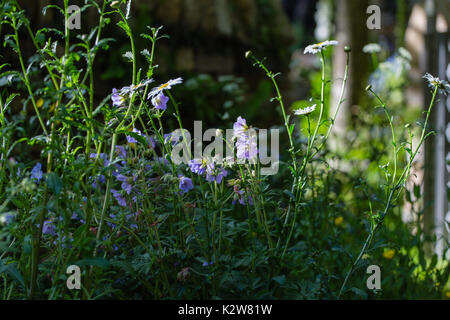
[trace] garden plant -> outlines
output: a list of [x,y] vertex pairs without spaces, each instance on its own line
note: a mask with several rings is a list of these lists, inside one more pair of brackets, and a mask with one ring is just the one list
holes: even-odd
[[[0,5],[3,45],[1,55],[13,52],[16,64],[0,64],[0,299],[291,299],[450,298],[449,267],[444,254],[440,256],[425,252],[424,243],[436,240],[427,238],[421,227],[421,211],[412,213],[416,220],[412,223],[402,222],[401,211],[404,204],[418,202],[421,197],[420,187],[406,190],[412,169],[426,139],[433,134],[428,125],[436,101],[450,92],[450,84],[427,73],[423,80],[429,85],[431,102],[418,117],[407,124],[390,106],[389,90],[383,91],[373,83],[367,85],[368,117],[374,126],[382,127],[389,134],[364,142],[376,149],[368,169],[357,165],[360,159],[342,156],[329,150],[329,139],[344,99],[352,50],[346,45],[347,67],[339,80],[330,78],[331,51],[343,49],[333,40],[308,46],[304,51],[320,60],[320,80],[308,103],[296,108],[286,106],[277,80],[284,75],[272,71],[260,52],[242,50],[242,55],[258,74],[262,72],[273,85],[271,105],[279,111],[280,154],[275,175],[262,175],[261,147],[255,134],[262,131],[248,123],[244,107],[233,121],[215,129],[215,141],[234,151],[231,157],[217,155],[197,157],[191,135],[184,128],[183,115],[191,112],[176,93],[187,82],[184,78],[160,79],[154,51],[161,42],[171,41],[162,27],[148,27],[147,33],[136,35],[129,23],[130,1],[86,1],[81,11],[95,8],[99,24],[88,34],[75,33],[66,25],[64,31],[49,27],[33,30],[25,10],[14,0],[3,0]],[[103,29],[114,21],[118,30],[126,35],[131,49],[122,56],[130,64],[131,78],[125,78],[101,100],[96,93],[95,64],[99,57],[114,49],[114,38],[103,38]],[[367,289],[368,265],[381,266],[381,289]],[[73,290],[68,287],[68,266],[80,267],[81,288]],[[53,10],[66,21],[70,19],[69,0],[63,0],[64,6],[48,5],[42,13]],[[329,88],[333,82],[341,83],[340,96],[336,106],[331,109]],[[352,170],[339,170],[334,165],[337,161],[354,163]],[[23,51],[22,37],[27,37],[33,45],[33,53]],[[137,36],[146,39],[147,47],[137,48]],[[165,119],[173,119],[176,126],[171,128]],[[231,139],[227,139],[227,129],[232,130]],[[174,159],[181,152],[183,162]]]

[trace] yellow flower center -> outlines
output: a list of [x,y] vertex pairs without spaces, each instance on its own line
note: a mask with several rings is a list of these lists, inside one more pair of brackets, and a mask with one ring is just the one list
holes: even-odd
[[158,88],[158,90],[161,90],[167,87],[168,87],[169,83],[167,83],[160,85]]

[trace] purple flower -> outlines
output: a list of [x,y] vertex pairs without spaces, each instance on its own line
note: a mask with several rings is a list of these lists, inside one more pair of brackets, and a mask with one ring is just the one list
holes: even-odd
[[116,177],[117,180],[122,182],[121,188],[129,195],[131,193],[132,189],[131,181],[132,182],[136,181],[136,179],[138,177],[134,176],[133,178],[129,178],[121,174],[118,174]]
[[147,140],[148,143],[151,148],[154,149],[156,144],[155,143],[154,139],[150,137],[148,137]]
[[179,189],[181,190],[181,194],[187,193],[188,191],[193,189],[194,187],[191,179],[180,175],[179,178]]
[[[108,159],[108,157],[105,153],[101,153],[98,155],[101,157],[99,158],[103,160],[103,164],[105,167],[109,166],[110,162]],[[97,154],[95,153],[91,153],[90,156],[91,159],[95,159],[97,158]]]
[[125,101],[124,97],[121,96],[119,92],[116,88],[113,88],[112,93],[112,97],[113,106],[117,107],[121,107]]
[[248,160],[255,160],[257,153],[258,155],[257,143],[257,139],[256,135],[249,132],[249,128],[246,123],[246,120],[239,116],[233,126],[233,136],[236,140],[237,154],[237,159]]
[[247,199],[247,197],[245,197],[244,190],[239,190],[239,186],[238,185],[234,185],[234,190],[233,188],[234,195],[232,203],[234,205],[238,200],[241,205],[246,205],[246,203],[247,201],[249,205],[253,205],[253,200],[250,194]]
[[228,171],[221,167],[216,169],[215,170],[213,165],[211,170],[209,165],[207,171],[206,175],[206,179],[208,182],[212,182],[216,181],[218,183],[216,184],[221,184],[222,181],[224,177],[225,177],[228,175]]
[[93,182],[92,183],[92,187],[95,189],[97,189],[99,185],[100,184],[104,184],[105,182],[105,177],[104,175],[100,175],[97,177],[95,177]]
[[188,165],[191,171],[199,175],[203,175],[206,171],[207,166],[206,161],[199,159],[192,159],[194,160],[190,160]]
[[56,235],[55,227],[51,220],[47,220],[45,222],[44,220],[43,228],[42,230],[43,234],[54,235]]
[[66,239],[68,238],[64,235],[61,239],[61,237],[59,234],[57,240],[53,241],[53,245],[54,244],[56,245],[58,241],[61,242],[61,246],[62,248],[66,248],[67,247],[67,243],[69,243],[69,247],[69,248],[73,248],[72,247],[70,244],[70,243],[74,241],[74,239],[72,238]]
[[43,176],[43,173],[41,169],[42,167],[41,163],[38,162],[32,169],[31,174],[32,181],[34,179],[38,180],[37,181],[39,183]]
[[115,198],[121,206],[126,207],[127,205],[126,199],[120,194],[120,192],[114,189],[111,189],[111,192]]
[[14,219],[15,217],[15,215],[10,213],[7,213],[1,216],[0,217],[0,223],[2,223],[6,225],[10,224]]
[[163,92],[160,92],[160,93],[152,98],[151,101],[153,105],[156,109],[161,110],[163,111],[167,109],[167,103],[169,100],[169,98],[164,95]]
[[159,158],[155,159],[155,163],[161,165],[169,165],[169,161],[166,158],[162,157],[157,157]]
[[237,151],[236,155],[238,159],[253,160],[255,159],[258,153],[257,143],[257,139],[255,135],[250,135],[245,138],[243,137],[239,138],[236,143]]
[[241,136],[245,134],[248,130],[248,127],[246,123],[246,120],[239,116],[233,126],[233,136],[237,138],[243,137]]
[[[138,141],[131,136],[126,136],[128,143],[137,143]],[[142,131],[137,130],[139,129],[134,128],[132,131],[133,133],[137,133],[138,135],[143,136],[141,132]]]
[[167,133],[169,134],[164,134],[164,143],[166,143],[166,144],[170,142],[172,145],[173,146],[177,144],[177,141],[173,139],[172,134],[173,133]]
[[121,158],[126,159],[127,155],[126,151],[124,146],[116,146],[116,153],[118,153],[120,157],[123,157]]

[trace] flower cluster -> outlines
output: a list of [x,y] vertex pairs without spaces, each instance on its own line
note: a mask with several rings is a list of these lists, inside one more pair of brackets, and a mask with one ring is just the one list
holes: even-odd
[[[170,90],[174,85],[183,83],[183,78],[176,78],[178,79],[173,79],[159,86],[152,89],[148,95],[147,99],[151,100],[151,102],[155,109],[163,111],[167,109],[167,103],[170,99],[164,95],[164,90]],[[150,79],[146,79],[138,84],[124,87],[119,90],[113,88],[111,97],[114,107],[124,107],[125,105],[127,95],[131,99],[133,93],[140,89],[149,85],[154,80]]]
[[154,81],[151,79],[147,79],[143,81],[136,85],[126,86],[118,90],[114,87],[112,91],[112,96],[113,106],[118,107],[125,107],[126,97],[127,96],[131,99],[133,93],[142,88],[148,85]]
[[255,161],[258,153],[257,143],[257,139],[256,134],[254,134],[247,125],[246,120],[239,116],[233,126],[233,137],[236,141],[237,154],[237,158],[242,160],[246,160]]
[[42,167],[41,163],[37,163],[32,169],[31,174],[31,179],[39,183],[43,176]]
[[233,199],[232,203],[233,205],[237,203],[238,202],[242,205],[253,205],[253,199],[251,195],[247,195],[245,191],[240,188],[241,180],[239,179],[233,179],[228,181],[228,185],[233,187]]
[[196,159],[190,161],[188,166],[192,172],[201,176],[206,175],[206,180],[209,182],[216,182],[219,184],[222,182],[223,178],[228,175],[228,171],[221,166],[216,165],[214,161],[206,158]]

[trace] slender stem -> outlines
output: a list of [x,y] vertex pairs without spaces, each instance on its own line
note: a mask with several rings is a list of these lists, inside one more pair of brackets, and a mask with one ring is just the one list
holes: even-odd
[[339,293],[338,298],[339,299],[344,291],[345,287],[354,268],[367,250],[374,236],[376,231],[382,224],[391,206],[393,199],[394,194],[397,190],[399,195],[404,187],[403,181],[408,178],[409,171],[416,155],[422,144],[426,136],[425,134],[430,115],[435,101],[436,96],[438,92],[439,87],[436,87],[433,93],[432,99],[428,108],[425,122],[423,127],[421,136],[420,141],[402,174],[399,178],[397,182],[390,190],[390,191],[386,206],[383,212],[375,226],[373,227],[362,248],[358,256],[353,263],[347,273]]

